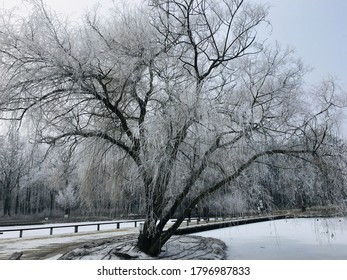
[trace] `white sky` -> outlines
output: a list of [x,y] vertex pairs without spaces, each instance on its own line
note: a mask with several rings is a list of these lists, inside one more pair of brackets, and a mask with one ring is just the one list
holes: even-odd
[[273,33],[271,37],[284,45],[289,45],[295,48],[297,53],[303,60],[307,64],[311,66],[315,69],[309,78],[316,82],[325,75],[330,74],[337,77],[346,89],[347,85],[347,53],[346,49],[347,41],[347,18],[345,14],[347,11],[347,0],[252,0],[256,2],[268,2],[272,7],[270,10],[270,17],[273,27]]

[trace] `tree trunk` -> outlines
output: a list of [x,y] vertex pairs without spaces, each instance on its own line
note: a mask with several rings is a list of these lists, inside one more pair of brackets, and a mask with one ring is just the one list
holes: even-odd
[[51,190],[49,194],[50,198],[49,196],[50,200],[49,205],[49,216],[50,218],[53,214],[54,202],[54,194],[52,190]]
[[161,242],[161,234],[159,233],[154,234],[154,235],[148,231],[142,231],[139,235],[137,243],[137,246],[139,250],[153,257],[155,257],[159,255],[161,251],[161,248],[163,244]]
[[26,214],[31,214],[31,209],[32,211],[31,204],[31,189],[29,188],[27,188],[26,197],[26,202],[25,200],[26,208]]
[[16,195],[15,204],[15,215],[19,214],[19,190]]
[[[137,243],[137,246],[139,250],[149,255],[154,257],[159,255],[164,244],[168,241],[178,228],[184,220],[187,215],[191,210],[194,203],[191,203],[191,205],[183,211],[180,214],[176,220],[169,228],[164,231],[164,227],[167,223],[172,217],[173,209],[175,209],[176,205],[172,206],[171,212],[169,209],[168,215],[165,216],[159,223],[155,220],[148,216],[139,235]],[[155,226],[150,227],[151,224]]]
[[4,204],[3,210],[3,214],[6,215],[11,216],[11,200],[10,195],[9,197],[6,193],[5,195]]

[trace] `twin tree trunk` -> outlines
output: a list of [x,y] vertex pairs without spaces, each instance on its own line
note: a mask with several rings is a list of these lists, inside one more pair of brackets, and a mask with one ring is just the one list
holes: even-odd
[[148,223],[146,221],[142,230],[139,235],[137,243],[137,246],[139,250],[146,253],[151,256],[157,256],[160,254],[162,245],[161,242],[161,233],[159,232],[153,234],[149,232],[146,228]]
[[[169,182],[165,180],[164,186],[160,184],[155,188],[159,194],[155,195],[156,199],[151,200],[150,195],[150,188],[146,187],[147,202],[147,215],[143,226],[138,237],[137,246],[139,250],[151,256],[157,256],[161,253],[161,249],[165,243],[169,240],[192,210],[209,192],[203,192],[192,200],[191,199],[189,205],[179,212],[177,211],[187,197],[188,194],[193,184],[194,180],[189,181],[182,192],[178,194],[170,207],[166,209],[167,203],[164,202],[164,195],[163,191],[167,188]],[[164,228],[170,220],[176,213],[177,219],[171,225],[169,228],[165,229]],[[159,219],[155,217],[162,217]]]
[[[313,152],[309,149],[297,150],[296,151],[290,150],[275,149],[259,152],[251,157],[242,164],[231,174],[203,191],[191,200],[188,206],[184,208],[184,210],[179,213],[177,211],[179,207],[187,197],[196,180],[196,175],[202,172],[195,173],[184,187],[182,192],[176,196],[175,200],[168,210],[164,213],[165,204],[163,199],[164,193],[156,194],[157,200],[151,200],[149,194],[150,186],[146,184],[147,214],[143,227],[139,235],[137,245],[139,250],[152,256],[157,256],[160,254],[162,246],[166,243],[179,227],[195,206],[199,203],[208,195],[215,192],[236,179],[257,159],[267,155],[276,155],[274,154],[287,155],[310,154]],[[167,230],[163,230],[165,226],[174,215],[174,213],[178,215],[177,219]],[[165,181],[165,188],[154,188],[158,191],[164,190],[168,185],[168,181]],[[147,183],[152,182],[152,180],[146,180]],[[153,217],[161,217],[159,220]]]
[[[146,219],[142,229],[138,237],[137,246],[139,250],[149,255],[154,257],[159,255],[163,246],[170,238],[173,235],[184,219],[184,214],[182,217],[178,218],[174,224],[168,229],[164,231],[163,227],[160,222],[154,228],[150,229],[150,223],[153,222],[149,219]],[[163,223],[163,225],[165,224],[167,223]]]

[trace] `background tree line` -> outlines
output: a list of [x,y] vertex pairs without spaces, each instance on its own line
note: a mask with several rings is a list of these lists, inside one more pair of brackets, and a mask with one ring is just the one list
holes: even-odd
[[[82,153],[61,146],[48,153],[47,146],[32,144],[16,130],[0,136],[1,145],[0,152],[0,205],[3,217],[30,217],[34,219],[53,218],[62,218],[64,214],[71,214],[78,217],[118,218],[123,216],[127,217],[144,215],[144,207],[143,194],[132,187],[132,182],[137,178],[132,178],[123,159],[106,157],[98,151],[91,150],[89,143]],[[208,205],[211,212],[216,215],[232,215],[257,211],[261,199],[268,210],[289,209],[300,208],[303,204],[307,207],[322,206],[343,206],[347,197],[346,166],[346,150],[344,141],[330,135],[330,140],[334,149],[338,149],[339,156],[330,156],[322,160],[311,161],[308,157],[304,160],[294,158],[284,161],[280,158],[269,157],[249,168],[232,186],[209,197],[201,203],[201,207]],[[195,208],[192,213],[193,217],[199,214]],[[213,178],[208,184],[214,184]],[[89,153],[84,153],[87,148]]]

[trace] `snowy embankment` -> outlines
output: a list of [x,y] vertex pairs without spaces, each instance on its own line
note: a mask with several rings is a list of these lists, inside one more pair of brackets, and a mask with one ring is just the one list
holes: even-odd
[[145,260],[158,259],[181,260],[218,260],[225,259],[226,256],[225,251],[226,247],[224,243],[220,240],[212,238],[207,238],[196,236],[174,236],[163,246],[161,254],[156,258],[151,257],[137,250],[136,248],[137,234],[122,236],[117,238],[87,243],[83,246],[63,255],[58,259],[65,260],[118,260],[122,259]]

